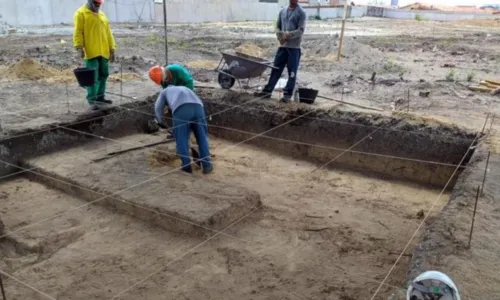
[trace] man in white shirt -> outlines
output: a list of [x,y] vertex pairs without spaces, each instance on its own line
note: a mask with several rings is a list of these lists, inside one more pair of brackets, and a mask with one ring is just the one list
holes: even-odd
[[213,167],[210,156],[208,138],[208,133],[206,120],[203,103],[193,91],[184,86],[171,86],[164,89],[160,94],[155,103],[155,113],[157,121],[160,127],[167,128],[164,116],[165,105],[171,111],[173,122],[173,132],[176,142],[177,152],[182,162],[182,170],[192,174],[191,159],[189,152],[189,141],[192,130],[198,144],[201,164],[204,174],[212,173]]

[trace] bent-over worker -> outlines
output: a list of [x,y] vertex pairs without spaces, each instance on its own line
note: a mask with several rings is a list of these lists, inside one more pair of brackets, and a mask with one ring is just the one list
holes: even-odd
[[149,71],[149,76],[151,80],[157,84],[162,86],[163,89],[170,85],[177,86],[184,86],[192,90],[194,89],[194,82],[193,78],[191,74],[187,69],[182,66],[178,64],[172,64],[164,67],[158,66],[151,67]]
[[168,106],[172,113],[173,132],[176,142],[177,153],[182,161],[182,170],[192,174],[191,159],[189,151],[190,148],[189,143],[191,131],[193,131],[198,144],[201,164],[204,174],[212,173],[213,167],[210,157],[207,126],[203,103],[193,91],[184,86],[176,86],[170,85],[161,92],[155,104],[155,113],[157,121],[160,127],[166,128],[166,124],[164,114],[165,106]]
[[112,104],[112,101],[105,99],[106,85],[109,74],[109,62],[114,62],[116,44],[110,26],[109,21],[100,8],[104,0],[88,0],[88,2],[77,10],[74,15],[74,32],[73,39],[75,49],[77,50],[80,58],[84,59],[86,67],[96,70],[95,75],[95,84],[87,88],[87,100],[93,109],[97,109],[99,104]]
[[282,9],[279,14],[276,24],[276,32],[278,40],[281,46],[277,50],[274,61],[274,65],[277,69],[272,70],[268,83],[261,92],[254,93],[258,97],[270,98],[273,91],[282,74],[286,65],[288,72],[288,80],[284,90],[284,94],[281,101],[285,102],[289,102],[292,98],[295,87],[298,69],[301,56],[301,47],[302,37],[305,30],[305,25],[306,15],[304,11],[298,4],[298,0],[289,0],[289,6]]

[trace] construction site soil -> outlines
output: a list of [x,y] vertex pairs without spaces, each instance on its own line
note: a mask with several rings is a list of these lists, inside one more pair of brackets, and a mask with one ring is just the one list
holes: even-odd
[[[465,299],[495,299],[499,292],[498,210],[498,128],[493,114],[498,113],[497,96],[467,90],[468,82],[500,77],[497,61],[499,35],[497,28],[446,23],[362,19],[349,22],[343,60],[336,62],[338,21],[309,21],[298,85],[320,89],[320,95],[339,101],[318,100],[312,105],[256,99],[243,91],[218,90],[213,69],[219,58],[218,50],[233,49],[270,59],[276,47],[270,23],[175,25],[169,27],[169,60],[189,66],[197,82],[196,91],[205,102],[215,172],[205,177],[198,168],[194,175],[181,174],[173,143],[108,157],[108,153],[163,140],[166,132],[151,132],[152,104],[158,89],[144,77],[149,66],[164,61],[161,28],[116,24],[115,31],[119,47],[109,91],[115,105],[96,112],[88,111],[84,92],[71,77],[71,69],[80,64],[63,35],[15,35],[0,38],[0,89],[0,130],[0,207],[2,224],[0,269],[9,299],[404,299],[407,280],[427,269],[444,270],[455,280]],[[476,190],[486,173],[484,193],[480,200],[471,249],[466,247]],[[485,173],[487,152],[491,150],[490,164]],[[264,84],[265,78],[252,83]]]

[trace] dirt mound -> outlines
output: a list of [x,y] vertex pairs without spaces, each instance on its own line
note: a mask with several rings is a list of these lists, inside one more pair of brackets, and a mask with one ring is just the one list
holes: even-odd
[[[51,67],[29,58],[24,58],[6,68],[0,68],[0,79],[5,79],[8,81],[20,81],[25,80],[36,81],[38,80],[49,83],[77,82],[72,69],[65,69],[61,70]],[[144,80],[140,75],[133,73],[123,73],[123,75],[118,74],[114,74],[110,76],[109,80],[115,82],[119,82],[123,76],[123,81]]]
[[13,64],[7,68],[1,76],[8,79],[33,80],[38,80],[54,76],[57,74],[57,70],[51,67],[42,64],[32,59],[27,58],[23,58],[18,62]]
[[[173,144],[168,144],[163,146],[159,146],[151,150],[147,154],[147,161],[150,166],[155,168],[159,167],[168,166],[172,167],[177,168],[181,167],[181,163],[180,159],[176,153],[175,143],[171,143]],[[198,147],[194,135],[190,135],[190,145],[197,149]]]
[[235,48],[236,51],[244,54],[256,57],[263,57],[264,53],[264,50],[260,47],[254,44],[250,44],[246,43]]
[[387,56],[381,51],[366,44],[361,43],[351,37],[346,37],[344,41],[342,52],[342,59],[336,63],[338,52],[338,40],[333,38],[311,39],[303,41],[303,53],[302,60],[306,65],[319,71],[326,69],[330,70],[332,68],[327,64],[320,64],[317,62],[335,62],[339,70],[343,69],[348,70],[355,74],[370,73],[383,70],[387,60]]
[[147,154],[147,160],[148,164],[152,167],[158,167],[169,166],[177,168],[181,166],[180,160],[172,147],[162,146],[152,150]]
[[186,64],[188,68],[199,69],[207,69],[211,70],[216,69],[219,63],[218,61],[208,60],[196,60],[194,61],[189,62]]

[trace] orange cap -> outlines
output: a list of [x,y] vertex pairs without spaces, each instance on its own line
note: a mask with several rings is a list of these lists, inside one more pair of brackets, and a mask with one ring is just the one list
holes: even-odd
[[161,66],[155,66],[149,69],[149,76],[152,81],[159,85],[161,85],[161,84],[163,80],[163,70]]
[[105,1],[103,0],[94,0],[94,2],[101,4]]

